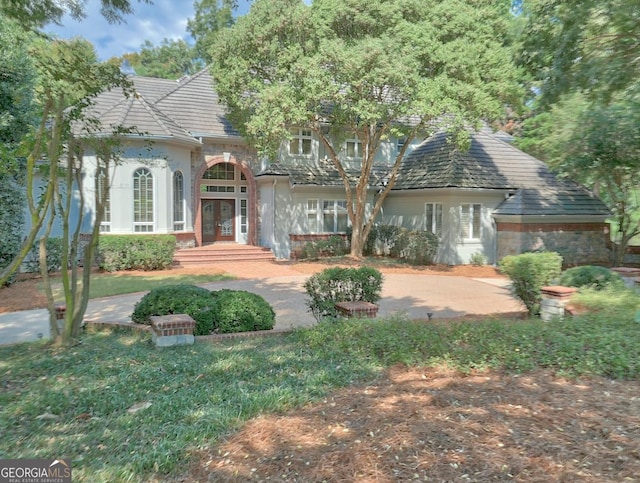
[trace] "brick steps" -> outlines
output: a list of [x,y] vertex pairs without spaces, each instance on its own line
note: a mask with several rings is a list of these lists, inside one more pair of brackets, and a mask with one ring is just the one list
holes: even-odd
[[227,262],[255,260],[275,260],[275,256],[270,249],[258,246],[244,245],[232,243],[225,243],[223,244],[215,244],[194,248],[177,250],[174,255],[173,266],[188,266]]

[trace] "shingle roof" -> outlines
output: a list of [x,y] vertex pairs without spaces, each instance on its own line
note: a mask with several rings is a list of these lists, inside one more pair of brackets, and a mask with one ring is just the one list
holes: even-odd
[[[267,168],[256,176],[289,176],[289,181],[291,185],[323,186],[328,187],[343,187],[343,181],[338,171],[331,160],[325,159],[321,159],[314,165],[301,165],[284,166],[278,163],[273,163]],[[374,168],[371,173],[369,185],[377,185],[380,179],[388,172],[388,168],[382,170]],[[347,173],[351,179],[355,181],[360,177],[360,170],[347,170]]]
[[559,180],[543,162],[486,132],[472,132],[470,149],[465,152],[457,148],[446,133],[438,133],[428,138],[404,159],[400,168],[394,190],[406,190],[436,188],[496,189],[513,191],[517,194],[504,202],[493,212],[499,214],[528,215],[573,214],[606,215],[610,212],[603,203],[582,186],[567,180]]
[[221,104],[214,88],[213,80],[207,67],[198,73],[190,77],[182,79],[173,89],[162,96],[155,102],[156,106],[173,119],[180,125],[195,136],[212,136],[217,137],[240,136],[237,130],[233,128],[225,116],[226,107]]

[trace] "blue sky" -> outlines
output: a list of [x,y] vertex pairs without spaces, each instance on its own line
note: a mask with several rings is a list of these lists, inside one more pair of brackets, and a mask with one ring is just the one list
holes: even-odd
[[[153,0],[153,5],[133,1],[135,15],[130,15],[125,18],[126,23],[118,24],[110,24],[99,14],[100,0],[88,0],[86,8],[87,17],[79,22],[66,16],[61,20],[62,26],[50,25],[45,28],[46,32],[65,39],[76,37],[82,37],[90,41],[95,46],[99,59],[103,61],[115,56],[120,56],[126,53],[138,51],[144,41],[148,40],[157,46],[164,38],[175,39],[184,39],[189,42],[193,40],[186,30],[187,20],[194,16],[193,0]],[[245,14],[248,10],[249,0],[239,0],[239,14]]]

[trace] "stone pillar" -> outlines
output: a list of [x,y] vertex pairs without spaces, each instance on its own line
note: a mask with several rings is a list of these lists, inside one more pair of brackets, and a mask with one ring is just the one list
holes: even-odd
[[195,322],[189,315],[183,314],[175,314],[163,316],[150,316],[152,331],[152,339],[157,347],[168,347],[178,345],[190,345],[194,343],[195,339],[194,334]]
[[640,281],[640,268],[622,267],[615,267],[610,270],[617,273],[622,277],[622,278],[626,286],[633,289],[636,282]]
[[378,310],[378,306],[375,304],[363,301],[356,301],[354,302],[340,302],[335,304],[336,308],[341,315],[347,318],[376,318]]
[[569,301],[572,295],[576,293],[578,289],[573,287],[553,286],[547,286],[541,288],[542,299],[541,304],[541,319],[548,322],[554,318],[563,318],[565,314],[565,307]]

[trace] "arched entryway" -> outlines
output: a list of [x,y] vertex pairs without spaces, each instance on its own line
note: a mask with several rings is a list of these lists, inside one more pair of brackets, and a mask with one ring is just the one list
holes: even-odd
[[256,189],[255,180],[252,172],[248,166],[239,162],[232,156],[207,156],[204,164],[196,174],[195,189],[195,204],[196,216],[194,228],[198,246],[219,242],[233,242],[252,245],[256,245]]

